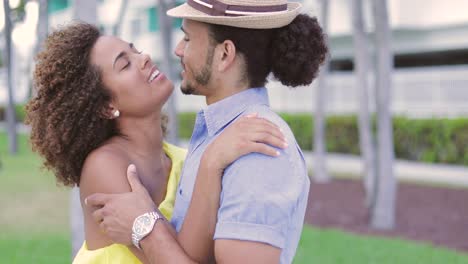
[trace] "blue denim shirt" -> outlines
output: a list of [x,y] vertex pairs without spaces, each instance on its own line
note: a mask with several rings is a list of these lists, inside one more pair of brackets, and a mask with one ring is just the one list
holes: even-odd
[[190,202],[201,157],[207,145],[235,120],[241,116],[251,113],[256,113],[260,116],[273,122],[281,128],[287,139],[289,146],[285,149],[280,151],[281,155],[277,157],[271,157],[261,154],[253,153],[242,157],[226,168],[222,180],[222,190],[220,198],[220,205],[214,239],[230,239],[260,242],[269,244],[282,250],[280,263],[292,263],[302,231],[310,184],[304,159],[301,151],[297,144],[293,134],[287,124],[269,108],[268,99],[266,88],[251,88],[212,104],[198,113],[187,156],[182,173],[177,194],[173,216],[171,222],[179,232]]

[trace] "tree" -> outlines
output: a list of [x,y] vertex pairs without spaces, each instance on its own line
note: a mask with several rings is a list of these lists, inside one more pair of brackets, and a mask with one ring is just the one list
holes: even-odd
[[13,72],[12,61],[12,41],[11,37],[12,27],[12,23],[10,15],[10,9],[8,0],[3,1],[4,8],[5,26],[4,25],[5,45],[5,49],[4,62],[7,67],[7,76],[8,98],[8,104],[6,109],[7,129],[8,133],[9,151],[10,154],[17,154],[17,135],[16,126],[15,109],[15,105],[13,91],[13,83],[12,76]]
[[[34,50],[33,57],[40,51],[43,44],[48,34],[48,0],[38,0],[39,9],[38,22],[36,30],[37,34],[37,38],[36,43]],[[33,59],[31,64],[29,64],[27,72],[29,73],[28,84],[28,97],[31,98],[34,94],[33,83],[32,78],[33,74],[32,72],[34,61]]]
[[373,0],[373,13],[375,24],[376,57],[377,61],[376,65],[377,101],[377,107],[378,151],[377,155],[378,159],[378,175],[376,184],[377,188],[375,204],[371,217],[371,226],[378,229],[393,229],[395,222],[395,214],[396,182],[393,170],[394,157],[392,125],[390,110],[390,99],[392,84],[393,57],[391,49],[391,35],[386,0]]
[[117,20],[114,26],[113,25],[113,30],[112,34],[115,36],[119,36],[120,34],[121,29],[123,20],[127,9],[128,1],[129,0],[122,0],[121,3],[118,16],[117,15]]
[[[159,0],[159,8],[157,8],[160,26],[160,40],[163,48],[162,51],[162,68],[164,72],[168,75],[168,79],[174,80],[174,70],[172,58],[172,18],[166,15],[166,11],[173,7],[175,4],[175,0]],[[175,94],[173,93],[170,97],[167,103],[168,125],[168,132],[166,138],[170,143],[174,144],[178,144],[178,128],[176,104]]]
[[[314,180],[318,182],[328,182],[330,179],[326,169],[326,148],[325,144],[326,140],[325,133],[325,108],[324,110],[326,95],[325,97],[326,87],[326,77],[328,73],[329,65],[329,57],[328,55],[318,77],[318,81],[316,93],[316,105],[314,121],[314,167]],[[321,0],[321,22],[323,30],[326,33],[328,29],[329,0]]]
[[37,54],[44,42],[47,37],[48,31],[48,1],[46,0],[38,0],[39,8],[39,12],[37,30],[37,44],[35,49],[35,53]]
[[363,160],[364,185],[366,192],[366,205],[371,211],[375,202],[376,180],[375,151],[375,147],[373,143],[373,135],[371,125],[371,119],[369,111],[369,100],[368,89],[369,91],[368,81],[370,57],[369,50],[369,45],[364,28],[363,0],[352,0],[351,2],[354,48],[355,53],[354,60],[354,70],[356,74],[356,86],[359,90],[359,98],[360,102],[359,113],[359,136],[361,153]]
[[[84,223],[80,200],[79,189],[76,187],[72,189],[70,200],[70,221],[72,232],[72,259],[74,257],[80,248],[84,240]],[[97,5],[96,0],[74,0],[74,18],[89,23],[93,24],[97,24],[97,12],[96,14]]]

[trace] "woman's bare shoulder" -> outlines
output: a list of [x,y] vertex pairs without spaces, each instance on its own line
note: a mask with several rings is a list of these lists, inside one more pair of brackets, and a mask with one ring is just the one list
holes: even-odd
[[80,189],[81,193],[87,193],[88,195],[96,192],[107,193],[117,193],[129,191],[130,187],[127,181],[126,173],[128,165],[131,165],[131,160],[124,149],[115,144],[106,144],[96,149],[89,154],[85,160],[82,170],[80,181]]

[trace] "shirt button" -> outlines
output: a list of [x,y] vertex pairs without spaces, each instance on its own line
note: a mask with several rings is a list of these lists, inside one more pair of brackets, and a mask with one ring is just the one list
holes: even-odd
[[179,189],[179,193],[181,196],[183,192],[182,189]]

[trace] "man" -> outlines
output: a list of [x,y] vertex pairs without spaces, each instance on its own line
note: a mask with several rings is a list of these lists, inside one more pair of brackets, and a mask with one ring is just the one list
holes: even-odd
[[96,220],[105,222],[104,231],[117,242],[128,244],[132,225],[142,226],[144,231],[133,230],[134,244],[141,246],[146,257],[153,263],[188,263],[208,261],[211,254],[219,263],[292,263],[302,230],[310,184],[304,159],[291,131],[285,122],[269,109],[265,85],[267,76],[271,73],[284,84],[294,86],[310,84],[315,77],[327,51],[321,29],[316,20],[306,15],[298,15],[301,5],[280,0],[189,0],[185,4],[168,11],[169,16],[184,18],[182,27],[185,37],[177,45],[175,53],[181,60],[183,70],[181,89],[183,93],[205,96],[208,107],[198,113],[196,122],[180,182],[171,223],[178,233],[182,228],[191,200],[199,164],[204,152],[211,142],[228,126],[240,116],[255,113],[279,126],[283,131],[290,145],[285,148],[278,157],[273,158],[258,154],[249,154],[236,161],[225,169],[222,180],[222,190],[219,200],[214,234],[204,233],[214,239],[214,247],[199,256],[189,255],[192,250],[181,244],[171,226],[166,221],[144,220],[151,223],[141,223],[142,215],[155,210],[149,198],[140,187],[134,169],[129,170],[129,181],[134,191],[133,195],[113,195],[97,194],[87,199],[88,205],[104,206],[96,212]]

